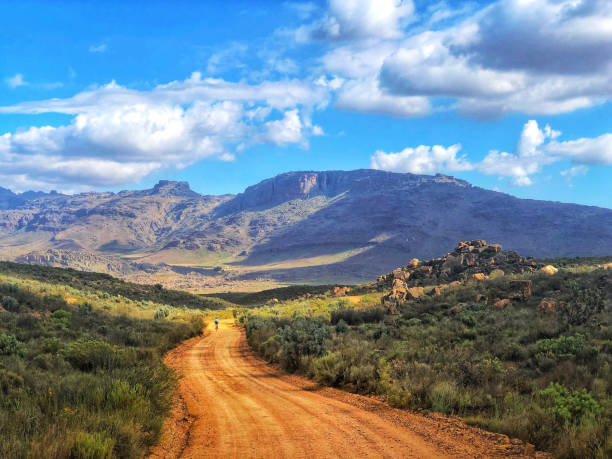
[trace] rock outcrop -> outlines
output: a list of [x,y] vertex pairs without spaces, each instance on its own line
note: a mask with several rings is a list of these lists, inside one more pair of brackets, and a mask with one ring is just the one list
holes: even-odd
[[390,288],[397,279],[406,283],[406,287],[443,284],[470,279],[479,280],[484,280],[491,276],[496,277],[506,274],[517,274],[528,271],[534,271],[537,267],[537,263],[532,259],[521,256],[513,251],[502,251],[501,244],[490,244],[483,240],[461,241],[454,251],[433,260],[420,262],[412,260],[408,265],[396,269],[391,273],[379,277],[377,281],[379,288]]

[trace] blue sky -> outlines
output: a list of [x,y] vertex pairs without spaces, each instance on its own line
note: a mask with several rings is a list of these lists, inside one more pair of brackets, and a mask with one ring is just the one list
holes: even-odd
[[492,2],[369,0],[332,0],[328,2],[200,1],[69,1],[24,1],[2,3],[0,79],[0,182],[13,190],[57,189],[69,192],[149,187],[161,178],[187,180],[201,193],[235,193],[260,180],[288,170],[352,169],[373,167],[390,171],[455,175],[476,185],[524,197],[612,207],[612,4],[604,0],[512,0]]

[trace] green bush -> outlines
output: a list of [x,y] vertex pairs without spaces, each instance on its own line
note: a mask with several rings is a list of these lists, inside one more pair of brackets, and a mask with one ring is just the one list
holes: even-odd
[[330,353],[314,360],[312,366],[313,376],[316,381],[326,385],[335,386],[342,380],[342,366],[338,355],[334,353]]
[[327,350],[325,342],[331,335],[329,327],[325,321],[316,319],[298,318],[283,328],[281,335],[282,340],[281,353],[281,361],[284,367],[289,370],[295,370],[300,368],[300,361],[303,356],[311,356],[316,357],[324,355]]
[[5,333],[0,333],[0,355],[10,355],[21,354],[23,351],[23,345],[17,339],[14,335],[10,335]]
[[103,434],[96,433],[92,434],[82,432],[78,432],[74,441],[70,455],[73,459],[110,459],[112,456],[114,444],[113,440]]
[[571,391],[565,387],[557,383],[552,383],[545,389],[540,391],[540,395],[544,397],[549,403],[550,409],[554,416],[564,424],[579,424],[585,416],[595,416],[601,413],[601,408],[597,402],[586,389],[579,391]]
[[82,371],[93,371],[98,369],[109,370],[126,366],[128,362],[127,357],[124,351],[104,341],[80,339],[78,341],[70,343],[63,352],[64,358],[74,367]]
[[459,392],[455,383],[451,381],[440,381],[431,387],[428,396],[432,409],[439,412],[448,414],[454,412],[459,405]]
[[593,315],[602,311],[604,304],[602,292],[596,288],[580,288],[576,282],[571,282],[568,287],[568,300],[561,305],[561,313],[569,324],[574,325],[581,325],[586,323]]
[[4,309],[5,309],[10,312],[18,312],[19,310],[19,304],[17,300],[13,297],[11,296],[4,296],[0,299],[0,303]]

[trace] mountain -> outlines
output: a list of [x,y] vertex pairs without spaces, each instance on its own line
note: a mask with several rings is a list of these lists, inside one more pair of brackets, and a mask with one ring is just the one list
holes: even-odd
[[160,282],[173,287],[206,291],[213,289],[268,287],[286,283],[352,283],[372,279],[412,258],[432,258],[452,250],[457,240],[495,240],[509,250],[536,257],[585,256],[612,254],[612,209],[522,199],[472,186],[467,182],[443,175],[428,176],[369,170],[350,171],[290,172],[263,181],[236,195],[206,196],[192,191],[186,182],[160,181],[154,188],[147,190],[79,194],[75,195],[48,194],[16,195],[8,190],[0,191],[0,258],[29,263],[64,266],[108,272],[142,282]]

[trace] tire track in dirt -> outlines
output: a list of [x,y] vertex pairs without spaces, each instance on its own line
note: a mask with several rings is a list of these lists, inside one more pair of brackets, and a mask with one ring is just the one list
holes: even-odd
[[[239,457],[244,458],[326,458],[387,457],[391,458],[486,457],[524,456],[524,445],[503,435],[489,433],[467,426],[459,420],[438,415],[425,416],[391,408],[378,400],[329,388],[322,388],[300,377],[284,374],[253,355],[246,342],[243,330],[229,323],[222,323],[218,332],[209,327],[204,336],[191,339],[169,352],[165,359],[166,364],[182,375],[178,387],[179,391],[171,417],[167,420],[159,444],[151,450],[149,458]],[[537,457],[546,457],[538,452]]]

